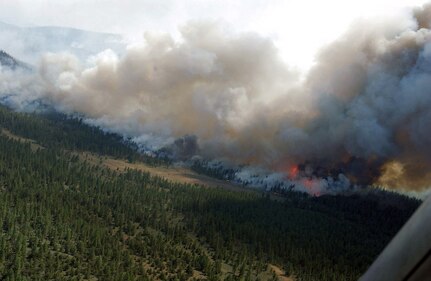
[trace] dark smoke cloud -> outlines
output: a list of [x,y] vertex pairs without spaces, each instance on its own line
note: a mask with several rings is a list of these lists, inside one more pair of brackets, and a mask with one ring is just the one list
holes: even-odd
[[[388,166],[396,164],[403,168],[396,180],[392,180],[390,185],[394,187],[426,187],[430,185],[429,168],[431,157],[429,128],[431,124],[430,59],[430,40],[429,19],[431,14],[430,6],[426,5],[421,9],[415,10],[411,21],[399,21],[403,24],[391,22],[377,26],[371,26],[372,30],[363,25],[352,30],[321,52],[316,66],[309,75],[307,83],[315,94],[317,116],[307,124],[305,129],[310,132],[309,137],[322,143],[321,148],[326,152],[311,151],[308,160],[316,158],[315,162],[322,161],[325,166],[333,164],[337,167],[346,163],[350,164],[351,159],[362,160],[359,170],[366,173],[360,176],[363,182],[387,184],[384,179],[385,171],[389,171]],[[349,169],[355,171],[359,169]]]
[[394,188],[421,189],[431,186],[431,56],[431,5],[425,5],[404,16],[382,21],[357,23],[339,39],[322,49],[316,58],[316,64],[302,82],[298,74],[283,63],[272,41],[253,33],[234,33],[218,23],[193,22],[181,27],[181,40],[175,40],[167,34],[146,34],[142,44],[129,47],[125,55],[120,57],[108,50],[92,58],[90,66],[84,65],[70,54],[47,54],[41,59],[38,75],[20,75],[20,79],[8,72],[1,72],[0,93],[16,93],[8,98],[10,104],[20,107],[32,100],[43,100],[64,112],[85,114],[90,123],[130,136],[144,147],[153,151],[167,146],[178,159],[185,160],[198,154],[207,159],[219,158],[234,164],[248,164],[247,168],[238,171],[236,177],[244,181],[259,178],[258,181],[294,183],[298,190],[310,190],[314,194],[325,192],[333,185],[338,190],[351,185],[379,184]]
[[172,144],[165,146],[161,149],[157,151],[157,156],[170,158],[174,160],[185,161],[192,159],[195,156],[199,156],[199,151],[198,138],[194,135],[186,135],[176,139]]

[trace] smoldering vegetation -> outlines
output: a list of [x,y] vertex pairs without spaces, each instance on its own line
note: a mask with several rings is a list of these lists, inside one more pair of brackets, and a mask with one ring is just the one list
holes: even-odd
[[345,34],[319,52],[314,66],[301,80],[301,75],[284,63],[272,41],[255,33],[235,33],[222,24],[214,22],[189,22],[180,28],[181,38],[177,40],[168,34],[146,33],[143,43],[130,45],[121,57],[109,49],[82,62],[71,53],[48,53],[41,58],[36,71],[31,73],[3,68],[0,74],[0,92],[2,102],[18,110],[33,110],[42,104],[51,106],[60,112],[85,116],[86,122],[132,138],[146,154],[159,155],[195,165],[197,160],[208,169],[215,163],[222,163],[226,169],[234,169],[226,174],[243,183],[264,187],[270,184],[317,194],[337,192],[367,185],[381,185],[391,188],[421,191],[431,185],[431,64],[431,3],[390,19],[375,21],[360,21],[351,26]]

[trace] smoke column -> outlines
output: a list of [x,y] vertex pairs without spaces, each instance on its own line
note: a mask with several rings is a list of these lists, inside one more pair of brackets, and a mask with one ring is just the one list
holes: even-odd
[[[247,164],[258,174],[260,169],[273,172],[266,179],[294,182],[300,189],[321,193],[334,185],[338,190],[344,186],[376,184],[394,188],[421,190],[431,185],[431,4],[410,11],[403,16],[381,21],[356,23],[340,38],[322,49],[317,56],[315,65],[303,79],[283,62],[271,40],[252,33],[234,33],[218,22],[190,22],[180,28],[181,40],[175,40],[168,34],[146,33],[144,42],[128,47],[124,56],[120,57],[108,49],[84,62],[67,53],[46,54],[41,60],[36,73],[20,73],[2,70],[0,74],[0,91],[3,102],[22,110],[38,101],[52,105],[61,112],[83,114],[91,124],[132,137],[145,148],[154,151],[167,146],[177,146],[176,154],[182,160],[198,155],[206,159],[221,159],[234,165]],[[238,178],[251,176],[246,168],[237,174]]]

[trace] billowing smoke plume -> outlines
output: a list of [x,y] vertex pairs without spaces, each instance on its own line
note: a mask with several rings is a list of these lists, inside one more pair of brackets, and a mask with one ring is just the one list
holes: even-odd
[[[431,185],[431,6],[425,5],[404,16],[381,22],[359,22],[340,38],[320,51],[315,65],[303,80],[282,61],[272,41],[253,33],[234,33],[218,23],[193,22],[181,27],[181,40],[175,40],[167,34],[146,34],[143,44],[130,46],[121,58],[108,49],[83,63],[70,54],[47,54],[42,58],[37,75],[17,75],[7,70],[1,73],[0,91],[4,101],[18,108],[40,101],[52,105],[62,112],[84,114],[91,123],[132,137],[144,147],[154,151],[166,147],[181,160],[188,159],[197,154],[206,159],[222,159],[234,164],[246,164],[253,169],[252,174],[260,174],[260,169],[274,172],[263,177],[271,181],[287,182],[317,194],[333,186],[337,188],[354,185],[377,184],[393,187],[420,189]],[[249,168],[236,172],[237,178],[252,178]]]

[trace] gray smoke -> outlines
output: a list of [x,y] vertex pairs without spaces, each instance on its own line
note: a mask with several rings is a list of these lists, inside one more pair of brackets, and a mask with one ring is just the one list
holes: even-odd
[[181,28],[181,40],[175,40],[168,34],[146,34],[144,42],[138,45],[129,46],[124,56],[120,57],[109,49],[83,63],[68,53],[46,54],[40,61],[37,74],[19,74],[3,71],[0,75],[0,92],[3,99],[16,108],[22,108],[39,99],[63,112],[84,114],[90,123],[131,137],[145,148],[154,151],[167,146],[178,159],[184,160],[199,155],[206,159],[221,158],[233,164],[246,164],[254,170],[242,169],[236,176],[244,180],[256,178],[265,186],[265,181],[282,182],[315,194],[324,192],[332,187],[337,190],[356,184],[377,184],[395,188],[420,189],[431,186],[431,64],[431,5],[425,5],[401,17],[375,22],[357,22],[339,39],[322,49],[316,58],[316,64],[303,80],[282,61],[272,41],[253,33],[235,33],[216,23],[208,22],[191,22]]

